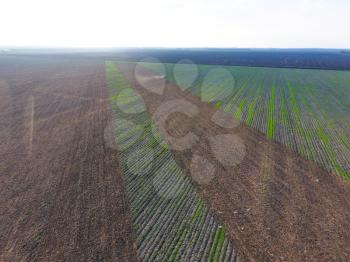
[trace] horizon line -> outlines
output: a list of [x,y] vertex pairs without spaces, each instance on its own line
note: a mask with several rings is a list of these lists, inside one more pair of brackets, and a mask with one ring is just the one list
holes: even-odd
[[205,47],[200,47],[196,46],[190,47],[175,46],[171,47],[159,46],[117,46],[107,47],[95,46],[93,47],[63,46],[15,46],[17,45],[12,46],[0,46],[0,50],[3,49],[46,49],[50,50],[57,49],[82,49],[86,50],[91,49],[265,49],[286,50],[290,49],[299,50],[305,50],[309,49],[316,50],[350,50],[350,47],[339,48],[331,47],[215,47],[211,46]]

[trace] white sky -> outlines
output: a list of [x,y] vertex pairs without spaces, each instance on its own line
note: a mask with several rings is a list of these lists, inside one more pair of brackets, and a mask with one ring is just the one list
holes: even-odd
[[346,0],[156,0],[152,1],[132,0],[12,0],[0,0],[0,46],[40,46],[63,47],[121,47],[125,46],[144,47],[148,46],[163,47],[273,47],[280,48],[289,47],[350,48],[350,1]]

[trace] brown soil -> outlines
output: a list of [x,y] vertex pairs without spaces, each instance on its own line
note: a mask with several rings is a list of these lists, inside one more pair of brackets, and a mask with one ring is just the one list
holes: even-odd
[[[134,72],[134,64],[120,64],[122,71],[143,98],[147,107],[153,115],[160,106],[168,101],[176,99],[184,99],[199,108],[199,113],[192,117],[179,113],[170,114],[166,122],[166,132],[162,134],[167,137],[180,137],[190,132],[195,133],[200,139],[191,149],[174,151],[176,157],[180,163],[191,177],[199,192],[219,221],[225,225],[226,230],[240,251],[241,259],[256,261],[350,261],[350,184],[333,174],[328,173],[315,163],[304,159],[297,154],[281,145],[269,140],[263,135],[241,124],[237,128],[230,129],[221,127],[211,121],[212,116],[216,111],[212,105],[200,101],[200,99],[168,82],[163,95],[158,95],[141,86],[135,79]],[[234,134],[242,139],[246,150],[243,161],[233,167],[224,166],[217,160],[209,146],[209,138],[221,134]],[[215,167],[215,176],[208,184],[198,183],[198,179],[190,173],[191,160],[194,154],[202,156]],[[155,79],[154,84],[160,83],[159,77],[154,77],[153,73],[145,69],[141,74],[147,79]],[[230,143],[222,143],[222,152],[229,151]],[[158,118],[154,114],[153,119],[157,122]]]
[[65,58],[15,57],[5,57],[0,63],[0,209],[0,261],[136,261],[136,254],[132,233],[132,227],[123,178],[119,169],[117,152],[106,145],[104,139],[104,129],[111,117],[105,80],[104,63]]

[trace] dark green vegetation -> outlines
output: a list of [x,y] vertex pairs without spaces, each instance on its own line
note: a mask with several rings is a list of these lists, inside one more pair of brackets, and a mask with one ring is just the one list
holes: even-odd
[[[199,65],[199,75],[188,90],[227,112],[231,112],[237,118],[244,122],[249,126],[264,133],[270,138],[285,145],[311,160],[317,161],[329,171],[334,172],[350,180],[350,72],[344,71],[332,71],[318,70],[262,68],[229,66],[221,67],[222,72],[227,71],[234,77],[234,83],[227,77],[228,73],[222,73],[222,77],[207,78],[213,70],[217,70],[218,66]],[[180,73],[174,78],[173,71],[174,64],[166,64],[167,79],[173,82],[181,78],[181,71],[187,71],[178,69],[189,65],[177,65],[177,69]],[[143,63],[142,65],[156,72],[161,72],[163,64],[149,63]]]
[[223,65],[228,66],[245,66],[264,67],[287,68],[325,69],[340,70],[350,70],[350,58],[345,50],[335,49],[270,49],[248,48],[177,48],[129,48],[120,50],[113,50],[113,58],[123,61],[132,61],[136,62],[146,57],[155,57],[164,63],[176,63],[181,60],[186,59],[190,60],[198,64]]
[[120,151],[120,157],[130,203],[134,229],[136,234],[138,253],[142,261],[200,261],[204,260],[211,261],[230,261],[235,259],[236,254],[232,244],[225,236],[224,230],[209,213],[203,202],[196,193],[191,183],[175,160],[171,152],[162,140],[150,116],[138,95],[124,78],[114,63],[106,62],[106,76],[109,88],[113,112],[115,119],[111,126],[116,138],[116,142]]

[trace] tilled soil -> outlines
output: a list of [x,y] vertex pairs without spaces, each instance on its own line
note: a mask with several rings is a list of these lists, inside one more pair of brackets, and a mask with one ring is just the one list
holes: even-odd
[[[162,79],[146,69],[138,71],[138,78],[154,82],[156,92],[152,92],[149,84],[142,85],[135,79],[134,64],[120,64],[120,68],[141,96],[165,138],[170,142],[191,133],[197,137],[189,142],[197,141],[189,148],[183,149],[183,142],[175,142],[172,148],[177,159],[191,178],[197,189],[219,221],[225,225],[226,230],[240,251],[241,260],[262,261],[350,261],[350,184],[334,174],[330,174],[314,162],[308,161],[289,149],[268,139],[264,135],[241,124],[233,124],[234,128],[225,128],[221,122],[212,120],[217,111],[214,107],[175,85],[167,82],[163,94],[159,94],[161,89]],[[214,177],[198,178],[197,167],[203,174],[214,170]],[[178,112],[172,111],[172,103],[176,98],[181,100]],[[166,123],[162,120],[161,110],[169,110]],[[217,135],[230,135],[216,141]],[[189,116],[185,115],[188,108],[194,113]],[[181,111],[186,106],[183,100],[190,103],[186,110]],[[200,168],[210,162],[207,169]],[[234,159],[241,160],[232,165]],[[218,143],[211,144],[212,139]],[[230,159],[233,154],[236,158]]]
[[5,57],[0,62],[0,197],[0,261],[136,261],[136,256],[132,227],[122,173],[119,169],[118,154],[116,150],[107,146],[104,137],[105,128],[112,116],[107,98],[108,94],[105,81],[105,70],[103,62],[64,58],[18,57]]

